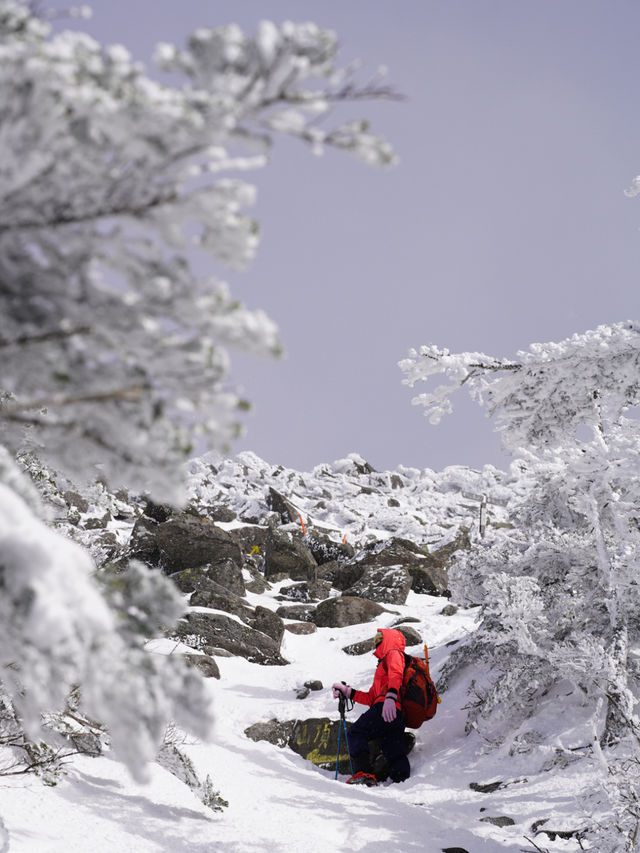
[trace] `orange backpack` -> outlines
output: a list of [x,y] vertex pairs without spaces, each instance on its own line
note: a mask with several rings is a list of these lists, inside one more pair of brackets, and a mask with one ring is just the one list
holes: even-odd
[[405,661],[403,680],[400,697],[406,726],[415,729],[419,728],[425,720],[429,720],[435,715],[438,705],[441,701],[434,683],[430,677],[427,646],[425,644],[425,660],[404,653]]

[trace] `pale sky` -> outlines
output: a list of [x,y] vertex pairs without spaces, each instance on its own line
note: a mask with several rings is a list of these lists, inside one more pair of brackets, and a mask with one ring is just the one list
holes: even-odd
[[640,255],[640,201],[626,198],[623,191],[640,171],[640,113],[638,109],[640,4],[632,0],[276,0],[93,0],[94,19],[78,25],[106,43],[121,43],[146,64],[158,40],[181,44],[193,29],[236,22],[251,33],[260,20],[311,20],[340,34],[342,61],[363,60],[363,79],[385,64],[390,81],[408,97],[404,103],[359,103],[344,110],[343,118],[371,118],[374,129],[393,143],[401,164],[382,173],[335,151],[317,159],[299,143],[283,140],[267,169],[247,175],[260,188],[255,214],[261,223],[262,243],[253,266],[241,275],[214,269],[250,307],[261,307],[279,324],[287,358],[276,363],[233,357],[233,375],[253,404],[246,437],[234,449],[252,449],[269,462],[303,470],[357,451],[379,470],[405,465],[438,469],[451,464],[506,466],[507,460],[483,411],[461,398],[456,413],[434,428],[411,401],[396,363],[412,348],[428,343],[510,357],[533,342],[558,340],[604,323],[639,318],[637,278]]

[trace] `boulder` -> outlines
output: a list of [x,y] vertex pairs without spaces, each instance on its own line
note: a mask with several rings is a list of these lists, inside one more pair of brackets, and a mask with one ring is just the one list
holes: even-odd
[[248,624],[253,615],[253,609],[245,599],[235,596],[213,582],[209,581],[207,584],[203,584],[200,588],[192,593],[189,601],[190,607],[199,607],[222,611],[236,616]]
[[236,520],[237,516],[236,512],[226,505],[222,504],[211,506],[205,508],[201,508],[201,512],[197,513],[200,515],[204,515],[212,521],[226,523]]
[[101,755],[102,751],[102,743],[97,735],[89,731],[83,732],[75,732],[70,734],[69,737],[75,749],[80,753],[95,757]]
[[328,581],[306,582],[303,581],[289,586],[281,587],[279,595],[276,598],[281,601],[310,602],[326,598],[330,594],[331,585]]
[[412,580],[412,590],[417,593],[421,593],[435,596],[448,594],[448,573],[445,567],[424,565],[410,567],[408,570]]
[[220,673],[219,668],[214,658],[206,654],[197,655],[195,654],[185,654],[184,658],[187,665],[199,671],[203,677],[220,679]]
[[429,554],[430,561],[438,564],[447,567],[451,564],[453,556],[458,550],[468,550],[472,547],[469,535],[469,528],[463,525],[459,527],[455,537],[448,543],[439,549]]
[[171,574],[170,578],[182,592],[192,592],[202,590],[215,590],[224,594],[240,597],[245,594],[245,585],[242,571],[233,561],[227,560],[220,564],[208,565],[187,569]]
[[216,613],[207,614],[190,612],[180,621],[174,630],[174,635],[188,646],[200,650],[205,646],[220,647],[251,662],[269,665],[285,665],[289,662],[280,656],[279,645],[273,638],[262,632],[241,623],[231,617]]
[[329,583],[338,590],[343,591],[355,584],[363,575],[365,571],[365,567],[358,564],[350,563],[342,565],[335,561],[331,561],[320,566],[318,570],[318,576]]
[[285,629],[283,619],[272,611],[265,607],[261,606],[257,606],[253,614],[248,620],[249,625],[256,630],[261,632],[270,637],[280,646]]
[[353,656],[359,656],[373,651],[375,647],[374,644],[374,639],[372,635],[370,638],[349,645],[343,648],[343,651],[347,654]]
[[229,531],[229,535],[233,541],[237,543],[245,557],[252,556],[263,558],[269,531],[268,527],[256,525],[248,525],[236,528]]
[[78,512],[85,513],[89,511],[89,503],[84,497],[77,492],[70,490],[63,492],[63,498],[69,507],[77,509]]
[[[324,769],[335,769],[338,751],[338,745],[340,720],[331,720],[327,718],[311,718],[311,719],[295,721],[290,735],[287,744],[295,753],[310,761],[315,765]],[[339,772],[351,775],[348,753],[343,733],[341,741]],[[352,723],[346,722],[347,730],[351,727]]]
[[418,564],[428,558],[428,552],[426,548],[406,539],[398,537],[392,537],[386,540],[375,542],[368,545],[356,555],[353,562],[363,567],[372,566],[383,566],[402,565],[406,567]]
[[278,576],[287,577],[293,580],[315,582],[317,578],[317,564],[309,550],[301,539],[287,532],[283,533],[271,529],[266,541],[264,570],[265,578],[270,579]]
[[142,515],[135,522],[130,535],[128,546],[129,557],[139,560],[150,566],[157,566],[160,561],[160,554],[155,535],[159,523],[149,517]]
[[375,602],[355,597],[342,596],[337,598],[329,598],[318,604],[311,616],[312,621],[319,627],[327,627],[338,628],[368,622],[374,619],[383,612],[389,612]]
[[312,621],[315,610],[315,606],[311,605],[296,605],[288,607],[282,606],[276,609],[276,614],[283,619],[290,619],[302,622],[308,622]]
[[281,722],[276,719],[272,719],[266,722],[259,722],[245,729],[244,733],[247,737],[256,742],[264,741],[283,748],[287,746],[291,737],[296,721],[287,721]]
[[297,635],[306,635],[314,633],[317,631],[317,626],[310,622],[293,622],[285,625],[285,630]]
[[349,543],[336,542],[331,540],[329,536],[312,528],[306,538],[307,545],[318,565],[323,565],[327,563],[334,562],[345,561],[351,559],[355,553],[354,549]]
[[412,578],[408,570],[401,565],[369,566],[358,581],[343,592],[343,596],[353,596],[379,602],[400,605],[405,603],[412,584]]
[[137,520],[132,531],[129,546],[130,555],[136,557],[149,565],[162,567],[168,575],[185,569],[217,564],[221,565],[229,561],[240,567],[242,563],[242,554],[240,548],[227,532],[208,521],[183,513],[159,522],[144,515]]
[[[374,650],[374,634],[368,638],[342,648],[344,652],[353,656],[357,656],[365,654]],[[407,648],[422,643],[420,635],[413,629],[404,625],[399,625],[395,627],[405,638]]]
[[173,506],[166,504],[159,504],[152,501],[148,500],[143,509],[143,515],[148,518],[152,519],[158,523],[163,523],[173,516],[176,512]]
[[222,566],[231,562],[239,568],[242,564],[242,554],[238,545],[228,533],[211,522],[184,514],[159,524],[155,530],[155,537],[160,555],[160,562],[165,572],[169,574],[180,570],[208,565]]
[[406,625],[402,624],[401,625],[397,625],[395,629],[399,631],[404,636],[407,648],[409,648],[416,645],[423,644],[422,636],[414,629]]
[[[335,770],[338,754],[338,748],[340,721],[324,717],[282,722],[274,719],[266,723],[257,723],[245,730],[245,735],[255,741],[264,740],[282,748],[287,746],[293,751],[322,769]],[[369,746],[370,758],[377,775],[383,780],[388,774],[386,762],[381,754],[377,741],[370,741]],[[343,733],[340,742],[340,758],[338,769],[341,774],[351,775],[350,763]],[[415,743],[415,736],[411,733],[405,732],[405,744],[408,755]],[[346,721],[347,731],[351,728],[352,722]]]
[[282,494],[270,486],[266,498],[266,503],[269,509],[279,515],[283,524],[299,521],[300,513]]

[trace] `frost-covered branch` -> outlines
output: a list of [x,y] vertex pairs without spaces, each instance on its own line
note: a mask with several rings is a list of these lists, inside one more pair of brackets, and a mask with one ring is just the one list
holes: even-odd
[[[240,413],[247,405],[229,382],[229,349],[236,348],[261,356],[281,353],[276,325],[261,311],[245,308],[214,275],[204,279],[195,272],[196,256],[236,269],[248,265],[260,239],[258,225],[248,213],[256,190],[238,174],[264,166],[275,137],[284,134],[306,140],[317,151],[331,144],[380,167],[395,162],[390,147],[361,121],[322,128],[337,103],[395,97],[393,89],[377,79],[358,85],[352,69],[337,65],[337,37],[311,24],[261,24],[254,38],[233,27],[197,30],[183,49],[160,44],[155,57],[159,68],[181,76],[187,85],[164,85],[149,77],[122,46],[106,48],[82,32],[51,34],[48,23],[20,0],[0,0],[0,329],[3,358],[2,393],[11,400],[0,420],[0,439],[14,451],[22,445],[24,423],[15,414],[47,401],[47,413],[30,420],[31,439],[42,455],[78,479],[95,476],[97,463],[114,478],[167,499],[181,462],[196,449],[227,449],[240,430]],[[112,390],[145,387],[138,399]],[[78,429],[59,429],[75,421]]]

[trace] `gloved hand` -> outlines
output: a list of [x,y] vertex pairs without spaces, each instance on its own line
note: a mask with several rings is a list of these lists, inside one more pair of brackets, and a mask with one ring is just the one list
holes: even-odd
[[394,695],[387,695],[383,704],[382,713],[383,720],[388,723],[393,721],[397,715],[396,699]]
[[351,695],[352,689],[351,687],[343,682],[337,682],[332,685],[332,689],[333,699],[338,698],[340,694],[343,694],[346,699],[349,699]]

